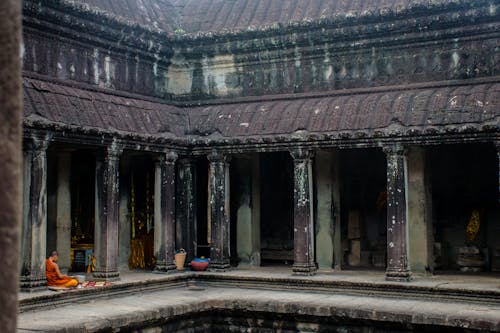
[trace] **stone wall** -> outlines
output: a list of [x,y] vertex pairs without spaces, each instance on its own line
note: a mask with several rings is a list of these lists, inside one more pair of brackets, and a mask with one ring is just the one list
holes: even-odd
[[337,22],[316,22],[304,27],[278,27],[264,31],[248,31],[236,34],[196,36],[185,35],[174,38],[111,20],[102,22],[88,13],[53,4],[37,5],[28,0],[25,4],[25,25],[23,54],[24,68],[27,72],[40,74],[63,80],[79,81],[94,86],[167,99],[186,101],[249,96],[317,92],[342,89],[400,85],[437,81],[482,78],[498,75],[500,70],[495,31],[498,17],[496,6],[488,1],[477,0],[464,7],[450,5],[438,10],[409,12],[402,15],[375,15],[362,18],[350,18]]

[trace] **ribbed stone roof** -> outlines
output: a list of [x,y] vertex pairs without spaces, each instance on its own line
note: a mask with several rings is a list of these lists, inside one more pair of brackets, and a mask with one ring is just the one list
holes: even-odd
[[207,136],[213,135],[231,138],[256,136],[291,135],[298,132],[319,133],[357,133],[367,137],[382,135],[393,135],[396,130],[398,135],[403,135],[407,132],[424,133],[428,131],[498,131],[500,124],[500,82],[436,87],[416,87],[412,89],[391,89],[364,91],[350,90],[320,97],[308,96],[282,96],[278,99],[272,96],[261,96],[259,101],[210,105],[186,108],[131,97],[112,95],[102,92],[42,81],[25,77],[23,81],[25,121],[40,120],[49,123],[96,129],[108,132],[135,133],[146,135],[182,137],[186,135]]
[[255,30],[278,25],[284,26],[300,22],[309,22],[336,17],[353,17],[381,13],[396,12],[429,6],[439,6],[453,3],[460,4],[466,0],[299,0],[59,0],[68,3],[82,4],[95,8],[122,19],[135,23],[169,32],[193,33],[231,31]]

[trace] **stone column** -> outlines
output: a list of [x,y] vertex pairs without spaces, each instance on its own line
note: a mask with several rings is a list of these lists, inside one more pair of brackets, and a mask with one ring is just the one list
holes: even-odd
[[331,151],[320,151],[316,153],[316,177],[317,209],[315,213],[316,219],[315,233],[316,235],[316,260],[320,269],[340,269],[342,258],[340,219],[340,194],[338,153]]
[[239,260],[239,267],[259,267],[261,262],[260,257],[260,161],[258,153],[241,158],[235,159],[233,167],[234,173],[232,176],[236,178],[234,181],[237,201],[236,222],[236,229],[237,234],[236,239],[237,252]]
[[159,158],[155,165],[155,197],[160,199],[155,201],[155,218],[160,218],[155,220],[155,228],[154,232],[155,240],[154,250],[157,261],[154,271],[158,273],[170,272],[176,269],[174,262],[175,248],[175,166],[178,155],[174,152],[169,152]]
[[22,134],[22,101],[21,58],[19,54],[22,35],[22,27],[21,14],[22,2],[14,0],[0,1],[0,44],[2,48],[0,55],[0,71],[2,79],[0,83],[0,160],[2,164],[0,171],[0,183],[2,187],[0,194],[0,265],[4,268],[0,274],[0,302],[2,309],[0,313],[0,326],[4,333],[16,333],[19,278],[19,233],[22,217]]
[[115,140],[108,147],[105,154],[100,154],[96,159],[96,185],[95,208],[95,254],[97,261],[97,265],[96,270],[93,274],[95,279],[111,281],[119,279],[118,263],[119,203],[119,162],[122,149]]
[[21,250],[21,290],[29,290],[41,287],[46,285],[45,269],[46,249],[47,213],[47,161],[46,152],[49,142],[48,138],[39,139],[34,137],[33,141],[27,144],[27,148],[24,154],[25,181],[24,186],[25,193],[24,208],[24,217],[22,229]]
[[196,217],[196,203],[195,186],[196,162],[191,158],[183,158],[179,160],[177,168],[177,181],[176,220],[176,243],[178,247],[182,247],[187,251],[186,262],[186,266],[196,255],[197,248]]
[[230,229],[229,180],[229,157],[219,152],[213,152],[208,155],[209,165],[209,193],[210,215],[211,233],[210,256],[210,270],[223,271],[230,269]]
[[432,201],[430,185],[429,172],[427,165],[425,150],[421,147],[413,147],[408,150],[408,185],[407,189],[408,203],[409,265],[412,272],[425,273],[433,270],[433,246],[432,223]]
[[57,169],[57,188],[56,211],[56,249],[59,254],[58,266],[63,270],[68,270],[71,264],[70,260],[71,244],[71,192],[70,188],[71,176],[71,153],[68,151],[63,151],[58,154]]
[[405,149],[400,144],[396,144],[384,147],[384,151],[387,157],[387,261],[386,280],[395,281],[409,281],[411,278],[408,262],[408,245],[407,204],[407,162]]
[[297,275],[314,275],[316,272],[316,268],[314,252],[314,236],[313,213],[313,206],[312,202],[313,198],[312,179],[312,151],[299,148],[290,152],[294,163],[294,257],[293,272]]

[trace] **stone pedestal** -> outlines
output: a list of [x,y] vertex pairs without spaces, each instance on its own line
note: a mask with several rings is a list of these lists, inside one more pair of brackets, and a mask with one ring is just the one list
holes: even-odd
[[296,275],[315,275],[317,268],[314,259],[314,234],[312,201],[313,197],[312,182],[312,150],[297,149],[290,152],[294,162],[294,256],[293,273]]
[[121,153],[121,147],[114,140],[107,149],[105,154],[99,154],[96,159],[96,187],[95,210],[95,256],[97,260],[96,270],[93,274],[94,278],[100,280],[112,281],[119,279],[118,263],[119,203],[119,160]]
[[46,249],[47,213],[47,158],[46,152],[49,142],[48,138],[34,138],[31,142],[27,143],[24,153],[24,196],[23,219],[21,245],[21,274],[20,278],[22,290],[31,290],[39,288],[46,285],[45,269]]
[[230,268],[230,229],[229,182],[229,157],[218,152],[213,152],[208,155],[209,165],[209,195],[210,215],[209,215],[211,230],[210,259],[209,270],[216,271],[224,271]]
[[408,262],[408,250],[407,246],[408,242],[407,207],[407,177],[406,152],[402,146],[395,144],[384,148],[387,158],[387,259],[386,280],[395,281],[409,281],[411,278]]
[[175,165],[178,155],[174,152],[169,152],[158,159],[155,165],[155,217],[160,219],[155,221],[155,229],[154,233],[155,239],[154,250],[157,260],[154,272],[160,273],[162,272],[166,273],[174,271],[176,267],[174,263],[175,247]]
[[197,245],[196,220],[196,208],[195,183],[196,165],[194,160],[190,158],[183,158],[178,160],[177,171],[177,184],[176,217],[176,241],[177,247],[183,247],[186,251],[186,265],[190,263],[196,256]]

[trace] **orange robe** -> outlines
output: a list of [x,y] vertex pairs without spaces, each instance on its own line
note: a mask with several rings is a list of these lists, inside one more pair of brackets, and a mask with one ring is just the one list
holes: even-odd
[[76,287],[78,284],[78,280],[70,278],[71,277],[64,277],[60,278],[58,277],[56,264],[49,259],[47,259],[46,262],[46,277],[48,286],[67,287]]

